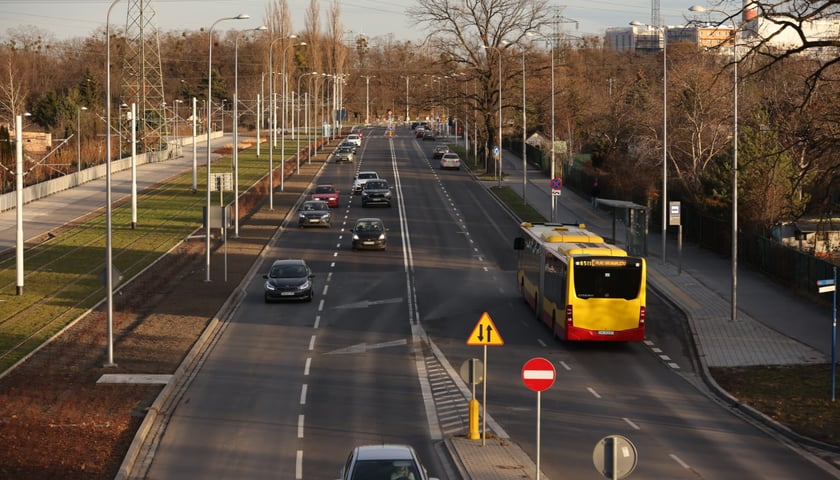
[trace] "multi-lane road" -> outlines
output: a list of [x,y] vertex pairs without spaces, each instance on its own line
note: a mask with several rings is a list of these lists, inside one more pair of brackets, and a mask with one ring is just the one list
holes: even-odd
[[[517,223],[467,171],[441,171],[430,155],[435,142],[421,142],[407,134],[387,139],[382,129],[368,129],[354,164],[327,163],[314,183],[331,183],[344,192],[330,229],[299,229],[294,215],[271,247],[266,263],[276,258],[304,258],[315,271],[316,296],[312,303],[264,304],[261,274],[251,279],[246,294],[173,411],[148,470],[148,479],[250,478],[335,479],[353,446],[369,443],[409,443],[417,448],[431,474],[444,480],[458,478],[444,453],[442,438],[465,433],[466,402],[458,381],[447,376],[467,360],[483,353],[465,343],[484,311],[490,315],[505,343],[488,351],[487,406],[491,424],[535,458],[536,395],[521,383],[522,364],[538,355],[554,362],[558,381],[542,395],[541,468],[550,480],[597,478],[592,462],[593,446],[605,435],[618,434],[632,439],[640,455],[634,478],[662,479],[835,478],[811,463],[801,452],[735,415],[703,390],[691,371],[680,314],[649,294],[648,317],[649,334],[681,368],[665,363],[644,344],[561,344],[551,338],[516,292],[514,238],[518,233]],[[392,208],[362,208],[360,197],[348,195],[357,169],[375,170],[395,188]],[[352,251],[350,225],[359,216],[381,217],[389,228],[389,248],[386,252]]]

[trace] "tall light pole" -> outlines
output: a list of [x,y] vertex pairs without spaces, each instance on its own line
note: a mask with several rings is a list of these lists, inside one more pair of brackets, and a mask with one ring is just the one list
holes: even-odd
[[281,134],[282,138],[281,145],[281,169],[280,190],[284,192],[285,162],[285,149],[286,127],[286,118],[287,104],[288,102],[286,68],[286,51],[290,48],[307,45],[307,42],[298,42],[287,46],[283,49],[282,72],[283,85],[282,106],[283,110],[282,121],[282,127]]
[[81,111],[85,111],[89,109],[84,106],[80,106],[77,111],[77,129],[76,133],[77,137],[77,156],[78,172],[81,172],[82,168],[81,155],[81,129],[80,125]]
[[526,112],[526,74],[525,49],[522,47],[522,130],[522,167],[523,171],[522,188],[522,195],[523,203],[527,205],[526,193],[527,177],[527,161],[526,134],[527,119]]
[[663,46],[663,117],[662,140],[663,161],[662,184],[661,210],[662,214],[661,241],[661,247],[662,263],[666,264],[666,241],[668,221],[667,180],[667,167],[668,163],[667,148],[668,147],[667,140],[667,41],[666,26],[662,24],[658,26],[645,24],[638,21],[633,21],[629,24],[633,26],[645,26],[654,28],[662,32]]
[[738,247],[738,124],[738,65],[739,61],[738,52],[738,29],[733,16],[721,10],[709,9],[698,5],[688,8],[693,12],[716,12],[724,15],[732,22],[733,54],[733,140],[732,181],[732,211],[731,234],[731,321],[737,321],[737,269]]
[[[300,83],[301,79],[305,76],[309,76],[317,74],[317,72],[310,72],[299,75],[297,82],[297,94],[298,102],[300,103],[301,96],[300,89]],[[297,138],[297,162],[296,173],[299,173],[300,169],[300,133],[298,130]],[[293,115],[296,110],[297,112],[297,122],[295,122],[295,126],[300,130],[300,104],[297,109],[293,109]],[[308,140],[308,134],[307,137]]]
[[407,124],[410,120],[409,116],[410,112],[409,107],[409,88],[410,80],[411,76],[408,75],[404,76],[404,77],[406,81],[406,99],[405,116],[405,120]]
[[110,70],[110,15],[113,8],[120,0],[114,0],[107,11],[106,18],[106,119],[107,127],[106,148],[106,267],[107,339],[107,356],[105,367],[116,366],[113,360],[113,277],[112,254],[112,195],[111,188],[112,184],[111,171],[111,105]]
[[366,82],[366,107],[365,124],[368,124],[370,116],[369,115],[369,89],[370,79],[372,78],[376,78],[375,76],[369,75],[363,75],[360,77],[365,78]]
[[213,29],[220,21],[231,20],[249,19],[251,17],[246,14],[240,14],[234,17],[226,17],[218,19],[212,24],[208,30],[209,43],[208,58],[208,83],[207,106],[207,126],[206,133],[207,137],[206,142],[207,153],[206,162],[206,183],[207,187],[206,196],[206,216],[205,220],[206,248],[206,272],[205,281],[210,282],[210,220],[211,198],[211,141],[212,99],[212,57],[213,35]]
[[[233,137],[233,153],[234,175],[234,238],[239,238],[239,199],[238,176],[238,124],[239,120],[238,107],[238,46],[241,35],[236,35],[235,40],[235,76],[233,106],[233,119],[232,123]],[[252,29],[255,31],[265,31],[268,27],[262,26]],[[176,104],[176,113],[177,111],[177,102]]]

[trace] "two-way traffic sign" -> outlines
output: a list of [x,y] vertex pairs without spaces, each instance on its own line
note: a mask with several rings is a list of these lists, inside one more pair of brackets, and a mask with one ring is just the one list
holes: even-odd
[[504,342],[488,313],[484,312],[474,328],[466,343],[471,346],[500,346],[504,344]]

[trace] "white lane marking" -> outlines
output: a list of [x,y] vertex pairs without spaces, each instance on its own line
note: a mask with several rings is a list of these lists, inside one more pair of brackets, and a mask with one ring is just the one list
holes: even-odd
[[305,405],[306,403],[306,398],[308,386],[307,384],[303,384],[301,390],[300,401],[300,405]]
[[562,366],[565,370],[570,371],[571,371],[571,367],[565,362],[563,361],[559,361],[558,364]]
[[313,327],[314,329],[318,329],[319,328],[320,320],[320,315],[316,315],[315,321]]
[[318,311],[321,312],[324,310],[324,299],[321,299],[319,302]]
[[309,345],[309,349],[310,351],[314,349],[314,345],[316,337],[315,335],[312,335],[310,341]]
[[303,438],[304,436],[304,416],[305,415],[301,414],[298,417],[298,428],[297,430],[298,434],[298,438]]
[[302,463],[303,453],[302,449],[297,451],[295,466],[296,476],[295,475],[296,480],[299,480],[303,478],[302,475]]
[[305,362],[304,375],[304,376],[308,376],[310,371],[311,363],[311,357],[308,357]]
[[543,347],[545,347],[548,345],[541,339],[537,339],[538,343]]
[[640,427],[629,419],[624,417],[623,416],[623,420],[628,424],[634,429],[636,430],[640,430]]
[[677,463],[685,469],[690,469],[689,465],[683,461],[677,456],[674,454],[669,454],[669,458],[670,457]]
[[587,390],[595,397],[599,399],[602,398],[592,387],[587,387]]
[[322,295],[326,295],[328,291],[329,287],[329,285],[324,285],[324,287],[322,291]]

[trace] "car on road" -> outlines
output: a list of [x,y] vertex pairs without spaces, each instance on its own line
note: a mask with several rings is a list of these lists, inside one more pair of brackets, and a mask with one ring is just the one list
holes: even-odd
[[433,159],[439,159],[445,154],[450,152],[448,145],[442,144],[436,144],[433,150]]
[[387,229],[381,219],[369,217],[369,218],[358,218],[351,229],[352,235],[352,250],[366,249],[383,250],[387,250]]
[[352,450],[340,472],[340,480],[438,480],[433,477],[429,477],[416,452],[410,445],[390,444],[379,444],[375,445],[364,445],[356,447]]
[[453,169],[460,170],[461,162],[458,153],[450,152],[443,155],[440,160],[440,169]]
[[361,197],[363,207],[367,207],[373,205],[381,205],[391,207],[392,193],[392,189],[389,185],[388,181],[384,179],[370,179],[363,186]]
[[352,133],[346,137],[345,141],[353,143],[357,146],[361,146],[362,138],[360,134]]
[[320,226],[329,228],[331,225],[331,213],[330,208],[327,202],[322,200],[309,200],[302,203],[298,210],[299,218],[299,227]]
[[348,145],[346,146],[339,146],[334,153],[335,163],[353,163],[355,159],[355,147]]
[[422,139],[424,140],[422,141],[432,141],[436,140],[436,135],[435,131],[431,130],[426,130],[423,135]]
[[334,208],[339,206],[340,191],[335,188],[332,184],[322,184],[316,186],[311,195],[311,200],[316,200],[325,201],[329,207]]
[[359,147],[356,143],[344,140],[336,147],[339,148],[349,148],[355,153]]
[[266,280],[264,286],[264,297],[266,303],[283,300],[296,300],[313,301],[313,281],[314,275],[303,259],[278,259],[273,262],[268,273],[262,276]]
[[359,195],[362,193],[362,189],[364,185],[368,180],[380,178],[379,177],[376,171],[361,171],[354,177],[353,190],[353,195]]
[[424,137],[426,131],[425,128],[419,127],[415,130],[415,137],[418,138],[423,138],[423,135]]

